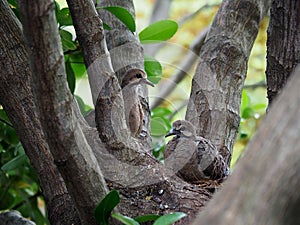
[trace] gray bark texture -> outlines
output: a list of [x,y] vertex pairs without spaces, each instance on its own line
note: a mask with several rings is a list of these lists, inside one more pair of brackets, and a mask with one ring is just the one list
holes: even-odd
[[39,117],[48,143],[56,165],[63,177],[69,192],[78,210],[80,219],[82,224],[97,224],[93,215],[93,211],[97,205],[107,192],[107,188],[98,164],[91,149],[86,140],[76,114],[76,106],[73,105],[74,98],[69,91],[65,73],[63,51],[62,53],[61,44],[54,12],[54,1],[20,1],[19,4],[23,27],[26,47],[29,54],[30,66],[32,73],[32,81],[33,91]]
[[242,89],[246,75],[248,59],[255,39],[257,35],[260,22],[266,13],[269,7],[269,1],[246,1],[248,0],[236,1],[224,0],[221,5],[208,33],[201,49],[199,63],[194,77],[192,83],[192,89],[187,111],[186,116],[186,120],[191,121],[198,129],[198,135],[202,136],[211,141],[218,148],[220,152],[230,165],[231,154],[238,129],[240,120],[239,112]]
[[3,0],[0,3],[0,57],[1,64],[0,77],[0,103],[6,112],[11,121],[30,160],[33,167],[37,173],[45,200],[48,207],[48,217],[52,224],[63,224],[70,223],[78,224],[79,218],[72,199],[68,193],[65,183],[55,164],[39,120],[37,114],[31,87],[32,81],[32,75],[29,67],[28,54],[25,48],[21,25],[9,7],[7,1]]
[[198,216],[192,225],[204,224],[217,225],[221,224],[252,225],[260,224],[273,225],[288,224],[286,225],[300,224],[300,216],[299,212],[300,202],[300,194],[299,190],[300,180],[299,174],[300,170],[300,141],[299,137],[300,129],[300,100],[299,96],[300,74],[300,67],[298,66],[295,72],[279,97],[275,100],[255,136],[251,141],[246,150],[245,154],[241,159],[235,168],[232,175],[227,181],[222,190],[215,195],[213,199],[207,206]]
[[300,62],[300,1],[289,0],[285,1],[273,0],[270,12],[270,24],[268,28],[267,49],[267,68],[266,73],[267,77],[268,95],[269,103],[271,104],[273,100],[282,89],[286,83],[289,76]]

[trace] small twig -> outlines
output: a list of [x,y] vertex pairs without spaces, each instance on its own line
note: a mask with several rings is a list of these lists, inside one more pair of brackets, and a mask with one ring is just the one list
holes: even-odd
[[267,88],[265,87],[267,86],[265,82],[266,81],[262,81],[260,82],[248,85],[244,85],[244,87],[242,88],[247,89],[255,89],[261,87]]
[[206,35],[208,32],[209,28],[207,28],[198,35],[190,47],[190,50],[183,60],[181,64],[179,66],[179,70],[176,71],[174,75],[173,74],[170,81],[165,88],[161,89],[161,93],[160,91],[157,96],[154,100],[150,107],[152,109],[160,105],[164,100],[167,97],[172,93],[178,83],[180,83],[183,79],[189,73],[187,73],[198,58],[199,53],[202,46],[204,42]]
[[173,120],[171,119],[181,110],[186,106],[187,106],[188,102],[188,100],[184,100],[179,107],[172,112],[168,117],[169,120]]
[[184,17],[180,20],[178,21],[178,25],[181,26],[188,21],[192,19],[198,14],[204,10],[208,8],[215,7],[215,6],[219,6],[219,4],[215,4],[209,5],[211,4],[205,4],[205,5],[201,7],[201,8],[190,14]]

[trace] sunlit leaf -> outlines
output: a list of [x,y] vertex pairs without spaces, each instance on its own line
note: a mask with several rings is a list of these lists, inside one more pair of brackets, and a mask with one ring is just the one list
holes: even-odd
[[154,43],[168,40],[169,39],[176,33],[178,28],[178,24],[174,21],[170,20],[162,20],[157,22],[156,22],[143,29],[139,34],[139,38],[142,44],[143,43]]
[[167,108],[161,107],[157,107],[155,108],[151,111],[151,115],[154,117],[165,117],[173,113],[172,112],[172,111]]
[[186,216],[186,214],[181,212],[175,212],[173,213],[172,213],[162,216],[155,221],[153,225],[170,225],[174,223],[182,218]]
[[248,107],[249,107],[250,103],[250,98],[247,93],[246,90],[243,90],[242,92],[242,96],[240,108],[241,113],[242,115],[243,110]]
[[147,214],[145,215],[139,216],[134,218],[134,220],[140,223],[144,223],[150,221],[154,221],[160,217],[159,215],[153,214]]
[[139,225],[139,223],[133,219],[129,217],[125,216],[121,215],[123,214],[117,213],[115,213],[111,216],[114,218],[120,221],[125,225]]
[[255,112],[251,107],[246,107],[248,108],[244,108],[243,112],[242,110],[242,116],[241,114],[242,118],[248,119],[246,118],[252,118],[253,117]]
[[152,118],[151,119],[151,125],[150,123],[151,131],[151,135],[157,137],[166,135],[166,134],[169,130],[169,126],[170,126],[168,122],[163,118],[158,117],[154,117]]
[[145,70],[147,74],[149,80],[155,84],[156,84],[161,80],[162,74],[162,67],[160,63],[155,59],[147,56],[145,56],[144,60],[144,64]]

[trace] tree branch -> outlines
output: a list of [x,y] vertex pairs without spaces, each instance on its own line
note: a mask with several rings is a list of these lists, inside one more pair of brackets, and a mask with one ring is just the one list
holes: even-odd
[[193,123],[199,128],[198,134],[210,140],[218,148],[225,159],[230,163],[231,153],[238,129],[240,119],[239,112],[242,88],[244,83],[247,67],[247,62],[255,39],[258,32],[259,24],[269,7],[269,1],[249,1],[245,0],[241,1],[233,1],[225,0],[221,5],[208,33],[204,44],[201,49],[200,59],[192,84],[192,90],[186,115],[186,119]]
[[55,164],[39,120],[36,112],[36,108],[33,101],[33,97],[31,88],[32,76],[29,66],[28,55],[25,48],[21,25],[20,23],[9,7],[6,0],[0,0],[0,33],[5,34],[0,36],[0,61],[2,66],[0,72],[0,103],[3,107],[12,123],[29,159],[39,178],[41,188],[47,205],[48,215],[51,224],[71,223],[78,224],[79,220],[78,214],[74,205],[73,201],[67,191],[66,186]]
[[174,75],[172,75],[170,80],[168,84],[163,88],[159,90],[162,90],[158,93],[150,107],[152,109],[153,109],[163,103],[163,102],[175,89],[178,83],[180,83],[188,74],[188,72],[194,64],[199,57],[199,53],[203,44],[208,31],[208,29],[206,29],[199,34],[191,45],[190,48],[191,51],[189,51],[179,66],[178,69]]
[[95,207],[107,192],[106,185],[98,165],[92,151],[88,145],[84,136],[80,125],[75,114],[76,109],[71,106],[74,99],[69,90],[67,85],[64,64],[64,60],[57,28],[54,11],[54,2],[50,0],[48,1],[20,1],[19,4],[22,18],[25,40],[26,45],[29,53],[33,80],[33,88],[37,106],[42,125],[44,131],[56,164],[64,179],[71,195],[79,212],[79,216],[82,224],[96,224],[93,214]]
[[[123,23],[108,11],[99,9],[98,12],[102,20],[112,28],[111,30],[105,31],[105,35],[107,46],[111,56],[112,64],[120,85],[124,77],[126,71],[133,68],[144,69],[144,60],[143,49],[138,39],[137,35],[132,33]],[[149,108],[148,91],[144,84],[138,88],[138,95],[134,97],[139,99],[132,99],[133,103],[134,102],[140,101],[142,106],[143,112],[143,117],[144,121],[142,131],[143,135],[140,135],[138,140],[144,147],[144,149],[151,150],[150,123],[150,115]],[[124,8],[129,12],[130,12],[134,18],[135,16],[134,8],[132,0],[125,0],[121,1],[117,0],[104,0],[99,2],[99,7],[114,6],[120,6]],[[123,114],[123,111],[114,112],[115,113]],[[110,113],[105,115],[110,115]]]
[[76,32],[77,37],[83,53],[86,67],[88,72],[89,83],[91,88],[92,95],[94,106],[100,91],[102,89],[104,84],[110,75],[114,73],[111,63],[110,55],[107,49],[104,35],[103,30],[102,22],[97,13],[93,3],[90,1],[82,1],[78,0],[74,1],[68,0],[68,4]]
[[276,0],[272,2],[270,24],[268,28],[267,45],[267,67],[266,71],[267,83],[267,88],[269,103],[271,104],[273,100],[286,84],[289,76],[291,73],[300,62],[300,35],[299,31],[300,27],[300,23],[299,19],[300,15],[300,2],[290,0],[281,2],[281,1]]
[[300,133],[300,102],[299,94],[300,76],[300,67],[298,66],[282,93],[274,102],[256,134],[251,141],[246,149],[245,154],[240,160],[228,181],[222,189],[199,215],[193,224],[208,224],[212,225],[223,224],[245,224],[245,220],[249,224],[274,224],[272,225],[287,224],[289,225],[297,223],[300,219],[299,213],[296,211],[299,207],[300,192],[298,191],[300,183],[300,178],[297,174],[300,169],[300,150],[299,152],[300,140],[298,135],[294,135]]

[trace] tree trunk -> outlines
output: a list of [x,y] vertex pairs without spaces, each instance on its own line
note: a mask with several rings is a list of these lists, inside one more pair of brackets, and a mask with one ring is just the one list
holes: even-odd
[[79,224],[79,219],[78,214],[71,198],[66,188],[64,181],[55,164],[49,149],[48,143],[46,142],[44,133],[37,115],[31,88],[32,79],[28,61],[28,55],[24,45],[24,39],[22,33],[21,25],[9,7],[6,0],[0,1],[0,33],[5,34],[0,36],[0,60],[1,64],[0,77],[0,103],[3,107],[13,125],[31,163],[37,173],[45,200],[47,205],[48,213],[48,218],[52,224],[65,224],[70,223]]
[[300,216],[299,212],[300,202],[300,194],[299,189],[300,183],[300,179],[299,175],[300,171],[300,141],[299,137],[300,129],[300,100],[299,96],[300,76],[300,67],[297,67],[295,73],[288,83],[279,97],[275,100],[255,136],[247,148],[245,154],[241,159],[235,168],[231,177],[220,192],[216,194],[214,198],[202,212],[198,216],[193,225],[204,224],[216,225],[223,224],[253,224],[279,225],[284,224],[291,225],[300,223]]
[[300,1],[290,0],[285,1],[273,0],[270,12],[270,24],[268,29],[267,50],[267,68],[266,73],[267,77],[268,95],[270,105],[274,99],[281,91],[287,81],[289,76],[300,62]]
[[64,63],[64,59],[54,11],[55,7],[53,0],[47,1],[20,1],[19,4],[25,39],[25,44],[29,53],[30,64],[30,68],[32,72],[32,83],[35,101],[44,132],[56,165],[62,175],[71,196],[78,211],[82,224],[96,224],[93,212],[96,206],[103,198],[107,192],[107,187],[99,166],[91,149],[87,143],[80,124],[80,118],[76,112],[78,109],[77,105],[73,104],[74,98],[71,94],[67,84]]
[[247,70],[247,64],[251,49],[258,32],[259,24],[261,20],[267,12],[269,5],[269,1],[224,0],[214,20],[208,33],[204,44],[201,49],[200,59],[192,84],[192,89],[186,115],[186,119],[193,123],[199,129],[198,134],[210,140],[219,150],[229,165],[232,151],[239,125],[240,119],[239,115],[241,95]]

